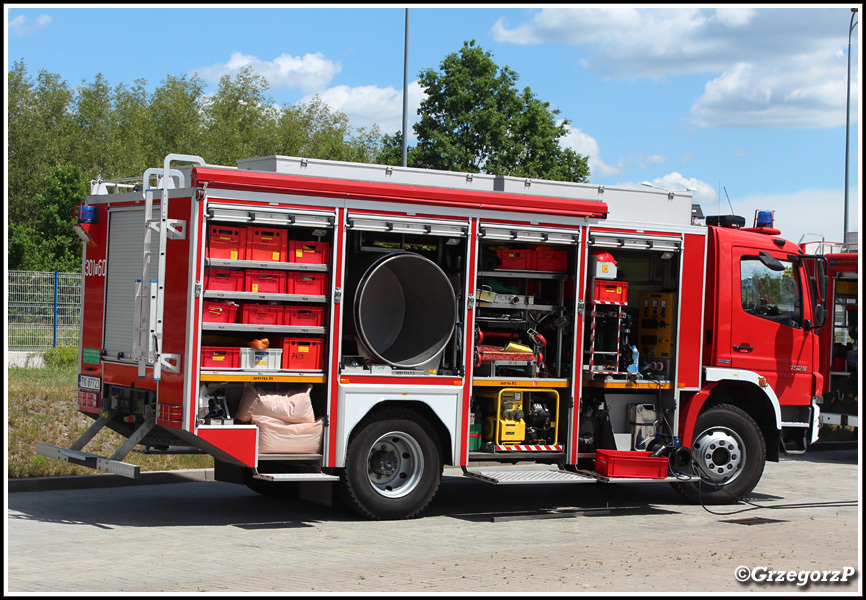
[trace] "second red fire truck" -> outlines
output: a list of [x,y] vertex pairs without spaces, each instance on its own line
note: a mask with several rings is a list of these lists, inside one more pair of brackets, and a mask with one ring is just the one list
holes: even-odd
[[[826,258],[806,256],[765,219],[750,226],[730,214],[695,225],[691,194],[274,156],[238,161],[236,167],[213,166],[196,156],[172,155],[138,179],[96,183],[79,211],[77,229],[85,242],[83,307],[78,408],[95,422],[70,449],[40,444],[39,454],[137,478],[139,467],[122,461],[133,450],[206,452],[215,458],[215,479],[243,483],[261,492],[296,481],[305,497],[325,498],[334,490],[362,516],[385,519],[418,516],[435,496],[445,464],[463,468],[464,475],[493,484],[669,482],[689,500],[706,503],[734,502],[750,492],[791,433],[808,444],[817,438],[823,382],[817,333],[826,320]],[[105,426],[129,439],[111,458],[89,454],[84,446]],[[513,464],[510,469],[489,469],[494,463]]]

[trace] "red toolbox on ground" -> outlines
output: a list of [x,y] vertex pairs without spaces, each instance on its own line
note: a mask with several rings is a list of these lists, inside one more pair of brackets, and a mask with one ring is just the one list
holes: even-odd
[[284,321],[284,325],[306,327],[320,327],[324,326],[324,307],[315,307],[287,306]]
[[202,319],[203,322],[223,323],[235,323],[237,320],[238,304],[231,302],[227,302],[204,300],[203,306]]
[[325,273],[315,273],[293,272],[288,276],[287,287],[287,293],[299,295],[318,296],[326,295],[326,288],[327,282]]
[[263,293],[283,294],[287,293],[287,274],[285,271],[273,270],[263,270],[247,269],[244,279],[243,291],[258,293]]
[[275,262],[287,262],[287,230],[270,228],[250,227],[247,232],[247,260]]
[[295,263],[316,264],[327,264],[329,261],[329,244],[325,242],[313,242],[293,240],[289,242],[289,262]]
[[667,477],[669,459],[665,457],[652,457],[648,451],[627,451],[605,450],[600,449],[596,451],[595,470],[602,475],[609,477],[643,478],[662,479]]
[[239,270],[227,269],[208,268],[206,272],[205,283],[205,290],[214,291],[223,291],[238,292],[244,290],[244,283],[245,273],[243,269]]
[[284,325],[284,306],[280,305],[260,304],[244,304],[242,307],[242,318],[241,323],[259,325]]
[[595,280],[594,301],[606,302],[627,303],[627,297],[628,283],[624,282]]
[[321,370],[323,367],[323,342],[319,339],[308,339],[284,338],[282,341],[282,368],[288,370]]
[[217,347],[203,346],[201,349],[201,368],[219,369],[240,368],[240,347]]
[[208,235],[206,245],[206,258],[237,260],[246,260],[246,228],[242,227],[235,227],[219,225],[212,225],[208,227]]

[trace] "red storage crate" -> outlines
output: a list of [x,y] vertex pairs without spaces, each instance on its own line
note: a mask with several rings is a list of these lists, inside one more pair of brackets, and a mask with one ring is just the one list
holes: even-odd
[[293,326],[312,327],[320,327],[324,326],[324,307],[312,307],[286,306],[285,325]]
[[628,282],[607,281],[595,280],[595,289],[594,300],[604,302],[614,302],[623,304],[627,303],[627,292]]
[[329,261],[329,244],[325,242],[313,242],[293,240],[289,242],[289,262],[295,263],[316,264],[327,264]]
[[227,323],[236,323],[237,317],[238,305],[232,302],[224,302],[205,300],[203,305],[202,322]]
[[208,234],[206,248],[206,258],[237,260],[246,260],[246,228],[217,225],[210,225],[208,228]]
[[316,273],[294,272],[289,275],[287,286],[287,293],[300,295],[319,296],[326,295],[326,277],[324,273]]
[[284,307],[281,305],[257,304],[245,304],[242,308],[242,323],[246,324],[265,325],[284,325]]
[[536,249],[533,253],[533,270],[542,271],[563,272],[567,270],[567,253],[561,250],[545,249]]
[[609,477],[643,478],[662,479],[667,478],[668,468],[668,457],[652,457],[648,451],[626,451],[604,450],[598,449],[596,453],[595,470],[602,475]]
[[323,344],[322,340],[316,339],[307,339],[285,338],[282,341],[283,356],[282,354],[282,368],[288,370],[321,370],[323,367]]
[[504,270],[530,270],[532,267],[532,257],[533,251],[526,249],[498,249],[494,251],[501,262],[498,268]]
[[264,293],[285,294],[287,289],[287,275],[285,271],[271,270],[261,270],[247,269],[244,280],[243,291],[258,293]]
[[227,369],[240,368],[240,347],[215,347],[203,346],[201,350],[201,367],[212,369]]
[[245,275],[244,270],[218,269],[214,268],[208,268],[205,281],[205,290],[216,291],[227,291],[236,292],[244,290],[244,281]]
[[277,262],[287,262],[287,230],[270,228],[250,227],[247,232],[247,260]]

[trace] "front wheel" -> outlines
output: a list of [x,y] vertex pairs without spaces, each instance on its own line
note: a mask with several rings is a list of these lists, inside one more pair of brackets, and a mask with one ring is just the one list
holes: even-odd
[[705,504],[726,504],[738,501],[752,491],[762,476],[766,455],[765,441],[757,424],[748,414],[735,406],[722,404],[711,408],[698,416],[695,426],[695,433],[691,451],[693,468],[702,481],[694,483],[672,483],[674,489],[689,501]]
[[443,467],[438,441],[431,425],[422,416],[408,410],[394,410],[382,414],[363,425],[349,443],[345,470],[341,479],[340,491],[345,504],[362,516],[372,519],[403,519],[416,516],[429,504],[438,489]]

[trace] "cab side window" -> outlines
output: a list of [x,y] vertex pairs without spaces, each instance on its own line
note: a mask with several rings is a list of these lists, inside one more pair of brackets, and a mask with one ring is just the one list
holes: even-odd
[[751,315],[776,322],[789,327],[802,327],[802,311],[801,294],[798,282],[797,267],[789,261],[780,261],[785,267],[784,271],[774,271],[765,266],[757,257],[743,257],[740,264],[741,284],[741,304],[744,311]]

